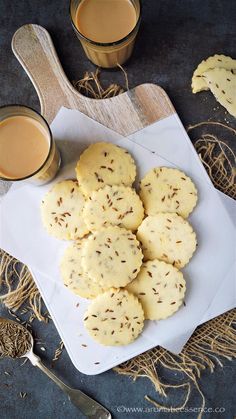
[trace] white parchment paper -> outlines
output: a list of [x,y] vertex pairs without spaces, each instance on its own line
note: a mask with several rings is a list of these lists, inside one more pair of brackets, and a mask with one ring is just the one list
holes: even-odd
[[[197,186],[199,193],[199,202],[189,220],[197,234],[199,246],[189,265],[183,270],[187,281],[186,304],[171,318],[158,322],[146,322],[145,329],[139,339],[132,344],[121,348],[104,348],[92,341],[84,330],[81,319],[88,302],[72,295],[62,286],[58,266],[62,253],[68,244],[48,236],[41,223],[39,206],[43,196],[53,183],[39,188],[22,183],[15,185],[1,202],[0,247],[31,267],[43,296],[76,367],[87,374],[92,374],[101,372],[153,346],[160,345],[178,353],[194,329],[207,315],[208,310],[213,314],[212,305],[223,283],[235,270],[235,233],[233,223],[224,207],[218,193],[214,189],[205,172],[198,164],[191,145],[187,147],[185,132],[176,117],[172,119],[167,118],[127,138],[124,138],[78,112],[62,108],[53,122],[51,128],[62,152],[65,166],[55,181],[75,177],[74,167],[80,154],[91,142],[102,141],[110,141],[128,149],[136,161],[139,179],[150,169],[157,166],[177,166],[191,176]],[[75,355],[81,347],[81,339],[86,342],[88,351],[80,353],[77,360]],[[100,360],[99,368],[93,364],[94,350]],[[220,296],[223,301],[228,300],[228,294],[224,293]],[[173,151],[169,145],[169,139],[173,138]],[[80,311],[76,308],[80,302]],[[78,337],[78,326],[81,331]]]

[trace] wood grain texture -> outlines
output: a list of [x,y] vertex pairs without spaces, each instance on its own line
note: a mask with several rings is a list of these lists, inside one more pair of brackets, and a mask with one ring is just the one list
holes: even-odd
[[57,113],[61,106],[79,110],[88,116],[108,127],[126,136],[156,121],[164,118],[174,113],[175,111],[171,102],[164,90],[159,86],[152,84],[143,84],[116,97],[102,100],[91,99],[85,97],[75,90],[67,78],[62,68],[50,36],[48,32],[41,26],[33,24],[28,24],[18,29],[14,35],[12,41],[12,49],[15,55],[29,76],[38,94],[41,107],[41,112],[50,123]]

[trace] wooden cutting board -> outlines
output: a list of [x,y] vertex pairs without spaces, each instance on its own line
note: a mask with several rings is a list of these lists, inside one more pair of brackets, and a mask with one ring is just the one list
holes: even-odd
[[28,24],[18,29],[14,35],[12,41],[12,49],[15,55],[29,76],[38,94],[41,107],[41,112],[48,121],[50,123],[54,118],[61,106],[79,110],[88,116],[121,134],[126,136],[174,113],[174,108],[164,90],[159,86],[152,84],[143,84],[120,95],[113,98],[101,100],[90,99],[85,97],[76,91],[68,80],[62,68],[50,36],[48,32],[41,26],[33,24]]

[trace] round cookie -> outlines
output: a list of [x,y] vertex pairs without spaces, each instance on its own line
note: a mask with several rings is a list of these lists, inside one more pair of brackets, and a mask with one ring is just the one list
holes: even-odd
[[141,223],[144,215],[143,205],[135,190],[129,187],[115,185],[111,186],[107,185],[103,188],[92,192],[90,199],[86,202],[83,213],[83,216],[89,230],[97,230],[110,225],[116,225],[131,230],[136,230]]
[[197,244],[196,239],[196,235],[189,223],[179,215],[172,213],[161,213],[154,216],[149,216],[144,219],[138,230],[137,236],[142,245],[142,248],[145,260],[159,259],[172,264],[178,268],[182,268],[188,263],[194,252]]
[[135,279],[126,287],[129,292],[131,292],[138,297],[142,305],[144,311],[145,319],[154,320],[159,320],[167,318],[177,311],[181,305],[182,305],[186,289],[186,284],[182,272],[171,265],[162,261],[155,259],[155,260],[144,263],[136,279]]
[[60,266],[60,270],[61,274],[64,284],[69,290],[78,295],[84,298],[91,299],[102,293],[106,290],[97,283],[90,278],[84,271],[82,267],[81,261],[82,257],[82,247],[87,239],[84,239],[70,245],[65,251],[61,260]]
[[186,219],[197,204],[197,191],[195,186],[191,179],[183,172],[177,169],[162,167],[157,167],[147,173],[140,183],[140,196],[144,204],[146,215],[155,215],[161,212],[170,212],[177,213]]
[[126,229],[115,226],[116,227],[108,227],[96,232],[90,236],[83,247],[83,254],[82,265],[84,269],[92,279],[98,282],[103,286],[108,287],[123,287],[133,280],[137,275],[141,267],[143,255],[139,243],[136,238],[136,236]]
[[138,299],[126,290],[120,289],[110,289],[110,290],[96,297],[89,306],[84,317],[84,325],[91,337],[99,343],[103,345],[109,346],[126,345],[134,341],[141,332],[144,324],[144,315],[142,307]]
[[70,240],[74,240],[82,237],[89,232],[89,231],[83,219],[82,214],[86,199],[76,181],[70,180],[66,180],[55,184],[49,192],[44,197],[41,204],[41,213],[43,224],[49,234],[59,239]]
[[86,195],[90,195],[92,191],[97,190],[106,185],[117,185],[122,184],[126,186],[131,186],[135,179],[136,173],[136,167],[133,159],[129,153],[124,149],[113,144],[104,142],[99,142],[90,145],[81,155],[76,168],[76,174],[83,191]]

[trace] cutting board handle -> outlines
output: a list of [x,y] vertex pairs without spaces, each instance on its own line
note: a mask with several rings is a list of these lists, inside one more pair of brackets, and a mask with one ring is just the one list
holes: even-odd
[[19,28],[15,33],[12,39],[12,50],[30,78],[37,92],[40,101],[41,109],[41,113],[51,121],[55,114],[55,103],[58,111],[61,106],[75,107],[73,101],[74,94],[77,100],[77,105],[80,100],[84,101],[88,100],[74,89],[69,82],[63,70],[54,47],[52,40],[48,32],[41,26],[34,24],[28,24]]
[[128,135],[156,121],[166,117],[174,113],[174,109],[168,97],[162,88],[153,84],[143,84],[129,91],[112,98],[101,100],[87,98],[79,93],[71,84],[68,80],[62,68],[49,33],[41,26],[34,24],[28,24],[19,28],[14,35],[12,41],[12,50],[31,80],[38,94],[41,107],[41,112],[50,123],[54,118],[61,106],[77,109],[106,126],[124,135]]

